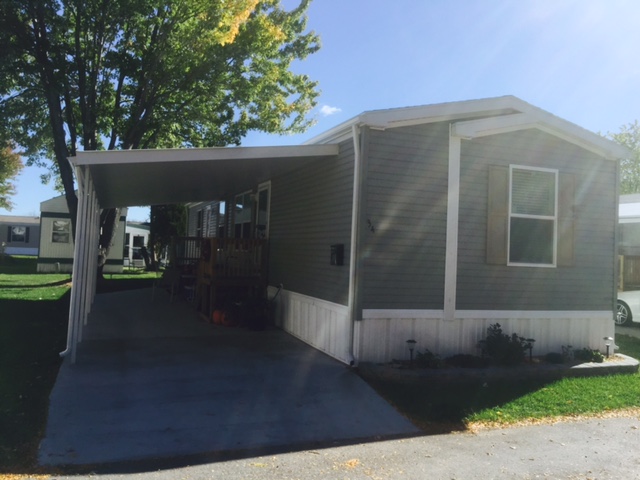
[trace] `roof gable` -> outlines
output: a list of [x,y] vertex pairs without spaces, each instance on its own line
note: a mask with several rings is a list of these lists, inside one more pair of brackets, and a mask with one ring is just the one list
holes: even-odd
[[306,142],[310,144],[321,143],[333,143],[350,137],[353,126],[366,125],[376,129],[385,129],[447,121],[456,124],[452,134],[468,139],[530,128],[539,129],[610,159],[626,158],[630,153],[625,147],[532,105],[514,96],[501,97],[382,110],[367,111]]

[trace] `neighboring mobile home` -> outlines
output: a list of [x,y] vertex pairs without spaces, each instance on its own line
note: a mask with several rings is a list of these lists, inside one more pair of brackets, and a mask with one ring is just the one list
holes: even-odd
[[[417,340],[417,350],[427,349],[443,356],[459,353],[478,353],[477,345],[489,325],[500,322],[504,331],[535,339],[535,354],[560,350],[563,344],[604,350],[604,337],[614,336],[618,159],[629,154],[623,147],[511,96],[489,99],[366,112],[299,146],[107,152],[81,152],[73,159],[89,197],[105,207],[139,204],[222,201],[227,205],[217,236],[268,239],[268,284],[271,297],[279,286],[277,323],[288,332],[345,363],[406,358],[407,339]],[[90,214],[79,214],[89,233],[97,227]],[[149,177],[142,187],[130,181],[143,169]],[[82,319],[82,312],[70,315],[70,328]],[[78,338],[71,338],[69,347],[72,352]]]
[[619,229],[618,236],[619,274],[618,286],[620,290],[636,290],[640,289],[640,194],[629,194],[619,196]]
[[[40,250],[38,256],[37,271],[42,273],[61,272],[71,272],[74,261],[74,244],[71,232],[71,220],[65,197],[61,195],[40,203],[41,215],[40,242]],[[104,268],[104,273],[123,273],[123,258],[124,238],[127,208],[123,208],[121,212],[114,241]]]
[[38,255],[39,245],[40,221],[39,217],[0,215],[0,230],[3,236],[0,241],[4,246],[4,254],[11,255],[26,255],[33,256]]
[[125,267],[145,268],[145,264],[142,247],[148,248],[149,235],[150,229],[149,225],[137,222],[126,222],[126,230],[125,234],[123,255]]

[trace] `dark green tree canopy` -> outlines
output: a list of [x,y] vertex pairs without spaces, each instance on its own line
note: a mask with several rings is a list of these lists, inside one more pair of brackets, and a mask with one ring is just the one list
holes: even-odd
[[73,219],[76,209],[73,175],[67,159],[79,149],[83,150],[221,146],[239,143],[250,130],[278,133],[301,132],[310,125],[305,116],[315,104],[318,93],[316,83],[303,74],[294,73],[291,68],[293,62],[304,58],[319,48],[319,38],[314,32],[306,32],[306,11],[310,0],[303,0],[293,11],[285,11],[277,0],[1,0],[0,8],[0,140],[13,140],[22,148],[29,163],[46,164],[60,177]]
[[632,153],[631,157],[621,161],[620,168],[620,193],[625,194],[640,193],[640,125],[637,120],[632,123],[622,126],[619,133],[608,133],[607,136],[629,149]]

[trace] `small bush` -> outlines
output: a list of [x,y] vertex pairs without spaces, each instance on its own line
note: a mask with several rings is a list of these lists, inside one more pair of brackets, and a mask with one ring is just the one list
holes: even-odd
[[600,351],[588,348],[582,348],[584,349],[574,351],[574,358],[579,361],[586,362],[603,363],[605,358],[603,354]]
[[415,365],[420,368],[440,368],[445,364],[442,360],[438,355],[433,353],[426,348],[424,352],[416,352]]
[[532,339],[526,339],[515,334],[510,335],[503,333],[500,324],[496,323],[489,326],[487,330],[487,335],[485,339],[480,341],[479,343],[484,355],[490,358],[496,364],[508,366],[521,364],[524,360],[526,352],[534,340]]

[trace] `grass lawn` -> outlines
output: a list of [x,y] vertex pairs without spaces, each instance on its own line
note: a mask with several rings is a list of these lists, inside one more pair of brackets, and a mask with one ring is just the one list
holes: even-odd
[[[0,264],[0,473],[24,473],[34,466],[36,458],[38,445],[45,428],[49,394],[53,386],[61,361],[58,353],[65,349],[71,283],[69,274],[36,274],[36,259],[32,257],[11,257],[5,256]],[[100,291],[112,291],[151,286],[155,277],[154,273],[135,271],[127,274],[107,276],[100,284]]]
[[[38,445],[45,428],[49,395],[61,362],[58,353],[65,348],[70,286],[69,276],[64,274],[36,274],[34,258],[13,258],[9,261],[6,257],[0,266],[0,398],[0,475],[34,473]],[[429,382],[412,382],[367,378],[368,382],[403,413],[428,432],[437,433],[467,428],[471,424],[507,424],[561,416],[588,415],[640,407],[640,374],[567,379],[551,383],[533,380],[492,382],[474,380]],[[103,292],[151,286],[156,274],[135,271],[121,275],[110,275],[97,286]],[[622,353],[638,358],[640,354],[640,339],[617,335],[616,339]]]
[[[435,433],[472,428],[485,425],[503,425],[553,420],[554,418],[597,415],[628,410],[640,409],[640,374],[619,374],[610,376],[579,378],[567,378],[553,382],[530,379],[515,382],[511,380],[477,381],[472,380],[458,381],[439,380],[426,382],[422,380],[410,381],[406,379],[392,380],[376,378],[365,378],[377,391],[413,422],[428,432]],[[640,359],[640,339],[624,335],[616,335],[616,342],[620,347],[619,352]]]

